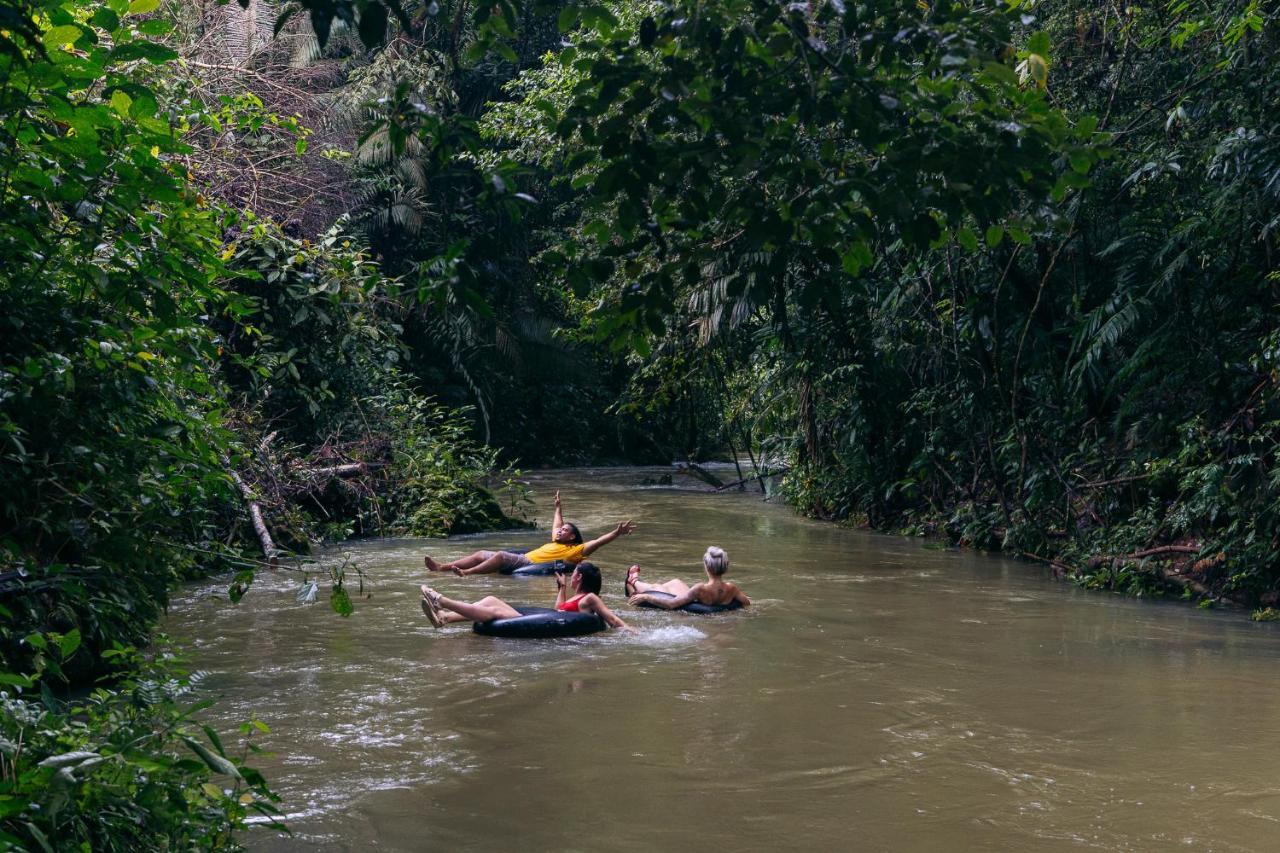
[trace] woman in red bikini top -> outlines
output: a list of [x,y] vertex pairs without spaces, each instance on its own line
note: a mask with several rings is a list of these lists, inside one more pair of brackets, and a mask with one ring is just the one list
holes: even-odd
[[[598,594],[601,588],[601,575],[597,566],[584,561],[576,567],[567,582],[563,574],[556,574],[557,588],[556,611],[590,613],[600,617],[608,626],[634,632],[633,628],[612,612],[603,602]],[[488,596],[476,602],[468,602],[447,598],[429,586],[423,584],[421,605],[424,613],[436,628],[458,622],[482,622],[500,619],[512,619],[523,615],[504,600],[493,596]],[[567,590],[570,586],[578,593],[566,600]]]
[[[596,566],[588,562],[584,562],[577,565],[567,581],[563,573],[557,573],[556,578],[557,588],[556,610],[566,612],[585,612],[597,615],[612,627],[628,630],[634,630],[606,606],[599,595],[602,585],[601,573]],[[570,587],[577,593],[571,597],[566,597]]]

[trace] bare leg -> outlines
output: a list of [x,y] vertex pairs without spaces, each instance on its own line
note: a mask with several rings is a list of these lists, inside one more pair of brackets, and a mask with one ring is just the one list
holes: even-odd
[[474,574],[495,573],[508,564],[509,556],[504,552],[496,552],[486,559],[482,558],[473,562],[468,558],[454,562],[450,568],[457,576],[463,576]]
[[633,585],[638,593],[651,592],[666,592],[674,596],[679,596],[689,591],[689,586],[681,580],[677,579],[672,579],[662,583],[649,583],[642,581],[634,581]]
[[664,583],[651,583],[639,580],[640,569],[639,565],[633,565],[628,570],[624,584],[624,592],[628,597],[635,594],[655,591],[668,593],[674,596],[680,596],[689,590],[689,586],[679,579],[672,579]]
[[476,621],[481,622],[504,618],[514,618],[520,616],[519,612],[502,600],[493,596],[488,596],[474,603],[463,602],[440,596],[438,603],[441,608],[449,610],[461,618],[456,620],[450,619],[446,621]]
[[485,555],[494,552],[478,551],[471,554],[443,564],[429,556],[424,557],[424,562],[427,569],[431,571],[454,571],[458,569],[468,569],[481,563],[486,559]]
[[502,618],[517,618],[521,613],[497,597],[489,596],[474,603],[469,603],[446,598],[427,585],[422,585],[420,589],[422,596],[422,610],[435,627],[439,628],[455,622],[479,622]]
[[491,557],[496,553],[501,552],[478,551],[471,554],[453,561],[445,568],[448,570],[469,569],[480,564]]
[[441,562],[430,557],[421,557],[428,571],[455,571],[459,569],[468,569],[472,566],[480,565],[485,560],[486,556],[492,556],[494,551],[477,551],[464,557],[460,557],[450,562]]

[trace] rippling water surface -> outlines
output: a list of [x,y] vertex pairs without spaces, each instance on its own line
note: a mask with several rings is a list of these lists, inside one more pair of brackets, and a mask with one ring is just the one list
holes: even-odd
[[[449,557],[496,545],[531,547],[544,541],[542,533],[356,543],[322,556],[354,559],[371,578],[350,619],[295,601],[296,575],[264,575],[239,606],[226,602],[224,581],[187,589],[172,606],[166,630],[187,643],[192,665],[212,673],[205,686],[220,700],[205,716],[228,734],[250,716],[267,723],[272,756],[255,761],[282,795],[293,838],[250,832],[245,841],[260,850],[672,850],[699,846],[732,850],[1280,850],[1280,630],[1239,616],[1077,591],[1030,565],[807,521],[749,494],[638,486],[658,469],[585,469],[537,474],[531,480],[546,527],[552,491],[563,489],[566,513],[590,538],[629,516],[640,530],[598,551],[607,603],[641,631],[551,642],[482,638],[461,627],[435,631],[417,607],[423,553]],[[640,562],[648,580],[700,576],[699,557],[709,543],[728,549],[735,579],[756,603],[749,611],[707,618],[628,608],[620,588],[626,564]],[[431,582],[453,597],[500,596],[513,603],[544,604],[555,597],[552,579],[435,576]]]

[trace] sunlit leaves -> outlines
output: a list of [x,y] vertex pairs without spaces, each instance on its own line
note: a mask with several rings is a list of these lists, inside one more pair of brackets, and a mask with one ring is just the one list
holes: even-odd
[[1048,83],[1050,48],[1050,39],[1046,32],[1041,31],[1033,34],[1029,39],[1024,49],[1019,52],[1019,61],[1016,70],[1022,83],[1034,85],[1042,90],[1047,88]]

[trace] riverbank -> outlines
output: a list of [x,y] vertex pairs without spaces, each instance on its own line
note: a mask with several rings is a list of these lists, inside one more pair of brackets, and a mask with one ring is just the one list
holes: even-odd
[[[786,478],[779,491],[798,511],[808,516],[857,528],[925,538],[960,547],[1006,554],[1050,567],[1054,576],[1086,589],[1114,592],[1135,597],[1176,599],[1202,607],[1220,606],[1247,613],[1255,621],[1280,621],[1280,591],[1273,582],[1269,587],[1257,582],[1259,573],[1233,573],[1229,549],[1219,540],[1188,535],[1160,541],[1148,517],[1135,515],[1108,526],[1088,501],[1074,507],[1076,526],[1069,532],[1062,528],[1060,515],[1038,517],[1029,513],[1011,513],[997,502],[960,502],[940,508],[933,506],[916,507],[876,521],[868,513],[841,515],[832,511],[830,471],[814,475],[812,467]],[[1160,517],[1177,515],[1187,509],[1174,503],[1162,507]],[[1124,482],[1101,485],[1126,486]]]

